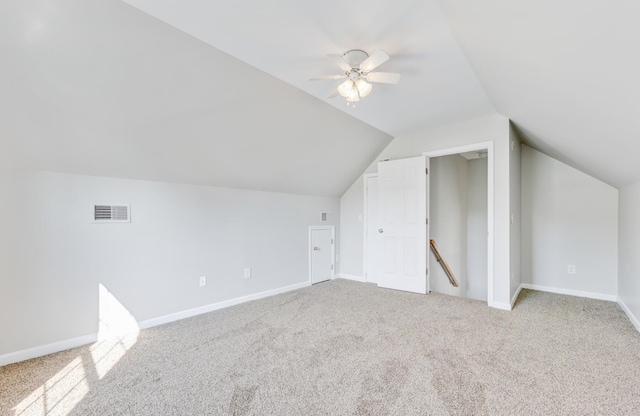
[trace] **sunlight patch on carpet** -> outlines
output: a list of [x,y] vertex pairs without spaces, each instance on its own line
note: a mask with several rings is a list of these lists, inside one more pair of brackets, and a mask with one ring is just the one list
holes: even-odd
[[61,370],[34,391],[13,409],[15,416],[35,416],[68,415],[90,390],[91,382],[102,379],[138,341],[139,327],[134,317],[119,300],[100,283],[99,288],[98,341],[89,347],[90,357],[86,352],[75,358]]
[[87,381],[82,357],[77,357],[50,379],[26,398],[14,409],[16,416],[45,415],[67,415],[84,397],[89,391],[89,386]]

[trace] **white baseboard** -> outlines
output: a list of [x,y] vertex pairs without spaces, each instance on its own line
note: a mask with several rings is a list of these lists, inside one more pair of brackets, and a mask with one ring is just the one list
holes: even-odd
[[260,299],[310,286],[310,282],[304,282],[296,284],[258,293],[203,306],[151,319],[142,321],[138,323],[140,329],[144,329],[172,322],[206,313],[236,305],[250,301]]
[[[139,329],[145,329],[186,318],[210,312],[250,301],[260,299],[310,286],[310,282],[304,282],[275,289],[241,297],[199,307],[159,317],[138,322]],[[95,343],[98,339],[98,334],[94,333],[45,345],[0,355],[0,366],[6,365],[54,353],[88,344]]]
[[591,292],[573,290],[546,286],[537,285],[533,284],[524,283],[520,286],[524,289],[528,289],[547,292],[589,298],[616,302],[619,298],[615,295],[610,295]]
[[339,278],[356,281],[361,282],[366,282],[366,280],[364,277],[355,275],[345,274],[342,273],[337,276]]
[[96,342],[98,337],[97,333],[93,333],[78,337],[31,348],[18,351],[2,355],[0,355],[0,366],[4,366],[10,364],[26,360],[51,354],[65,350]]
[[618,303],[623,310],[626,314],[629,319],[638,332],[640,332],[640,321],[632,312],[627,306],[622,299],[618,299]]
[[523,288],[523,285],[521,284],[516,291],[514,295],[511,300],[511,307],[512,309],[520,293]]
[[495,301],[490,305],[489,306],[497,309],[509,311],[512,309],[512,305],[508,303],[496,302]]
[[506,303],[493,301],[493,302],[487,305],[491,307],[498,309],[507,311],[511,311],[519,294],[523,287],[524,286],[520,285],[511,300],[510,303]]

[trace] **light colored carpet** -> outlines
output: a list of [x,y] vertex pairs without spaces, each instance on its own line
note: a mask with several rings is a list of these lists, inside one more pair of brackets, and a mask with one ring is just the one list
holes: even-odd
[[88,346],[0,368],[0,410],[3,415],[57,414],[98,415],[353,415],[640,415],[640,336],[616,303],[524,290],[512,312],[489,309],[485,303],[436,294],[426,296],[380,289],[368,284],[337,280],[146,330],[136,337]]

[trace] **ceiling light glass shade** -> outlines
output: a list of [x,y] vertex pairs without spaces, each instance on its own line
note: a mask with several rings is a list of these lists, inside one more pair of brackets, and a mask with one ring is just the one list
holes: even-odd
[[356,86],[360,96],[361,97],[363,98],[369,95],[372,90],[372,85],[364,80],[364,79],[360,78],[355,82],[355,86]]
[[347,80],[338,86],[338,92],[342,97],[347,98],[355,91],[357,92],[357,88],[354,82],[350,80]]
[[352,103],[356,102],[360,100],[360,96],[357,88],[354,87],[346,98],[346,100],[348,103]]

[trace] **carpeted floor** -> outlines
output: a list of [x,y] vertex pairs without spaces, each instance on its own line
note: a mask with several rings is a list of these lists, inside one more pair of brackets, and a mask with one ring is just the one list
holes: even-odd
[[426,296],[381,289],[369,284],[337,280],[146,330],[117,342],[103,342],[0,368],[0,413],[6,415],[80,414],[84,415],[446,415],[640,415],[640,336],[616,303],[524,290],[512,312],[489,309],[485,303],[436,294]]

